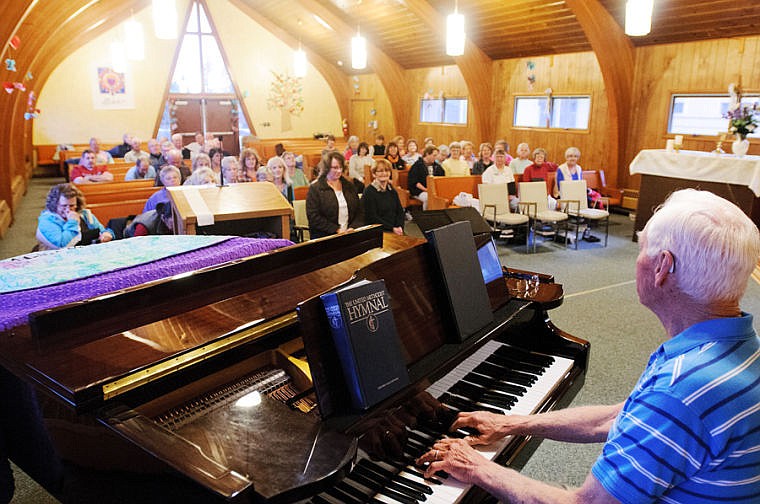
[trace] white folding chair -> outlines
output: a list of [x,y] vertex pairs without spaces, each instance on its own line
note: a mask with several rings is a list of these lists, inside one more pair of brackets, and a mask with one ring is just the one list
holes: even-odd
[[499,224],[510,228],[525,225],[525,236],[526,252],[528,252],[529,240],[529,216],[511,212],[510,209],[508,191],[508,184],[504,183],[500,184],[478,184],[478,191],[481,213],[485,219],[491,223],[493,231],[499,231]]
[[[535,182],[519,182],[518,187],[519,204],[522,213],[530,217],[533,236],[533,249],[535,253],[537,234],[553,237],[557,235],[559,223],[564,221],[565,225],[565,245],[567,248],[567,235],[568,229],[567,225],[568,217],[566,213],[561,211],[549,210],[548,205],[548,197],[546,187],[546,183],[542,181]],[[552,230],[547,233],[537,227],[538,222],[542,225],[547,224],[551,226]]]
[[562,205],[568,215],[576,220],[575,236],[576,236],[575,248],[578,249],[578,232],[581,224],[585,221],[604,221],[605,225],[605,234],[604,245],[606,248],[608,241],[609,217],[609,212],[605,210],[588,207],[587,198],[587,186],[585,180],[573,181],[575,180],[569,180],[561,182],[560,189],[560,197],[559,204]]

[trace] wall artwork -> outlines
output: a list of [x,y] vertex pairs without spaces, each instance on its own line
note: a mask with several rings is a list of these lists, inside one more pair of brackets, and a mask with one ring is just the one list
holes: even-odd
[[292,130],[291,115],[298,117],[304,110],[303,87],[303,79],[298,77],[292,77],[286,72],[280,73],[272,71],[273,77],[267,102],[267,108],[270,110],[279,109],[281,112],[281,127],[282,131],[288,131]]
[[95,70],[93,85],[93,109],[100,110],[134,109],[134,88],[131,83],[131,75],[128,71],[120,72],[116,72],[108,66],[98,66]]

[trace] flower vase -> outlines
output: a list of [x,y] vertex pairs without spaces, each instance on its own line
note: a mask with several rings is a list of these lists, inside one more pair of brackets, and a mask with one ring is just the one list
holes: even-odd
[[736,140],[732,144],[732,152],[737,156],[744,156],[748,151],[750,144],[748,140],[740,135],[736,135]]

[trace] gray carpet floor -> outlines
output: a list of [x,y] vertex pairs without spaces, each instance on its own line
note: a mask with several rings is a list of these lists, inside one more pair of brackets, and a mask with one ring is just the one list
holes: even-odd
[[[635,286],[635,261],[638,251],[637,244],[632,242],[633,222],[626,215],[612,215],[609,244],[606,248],[600,244],[581,242],[579,250],[565,249],[563,245],[551,242],[540,244],[536,254],[527,254],[523,245],[497,241],[501,262],[507,266],[553,274],[557,282],[564,284],[565,299],[563,304],[550,312],[551,319],[560,329],[591,342],[591,358],[585,384],[572,405],[607,404],[621,401],[628,395],[651,354],[664,340],[664,332],[656,318],[638,303]],[[599,453],[601,444],[579,445],[544,441],[523,470],[529,477],[576,486],[582,483]],[[21,205],[14,225],[0,244],[0,259],[28,252],[35,243],[34,232],[37,217],[44,204],[44,198],[50,185],[60,180],[37,178],[31,180],[29,191]],[[57,502],[20,471],[16,471],[17,479],[17,494],[13,501],[17,504]],[[751,280],[742,304],[743,310],[760,316],[760,284]],[[413,224],[408,227],[409,234],[420,234]],[[599,230],[594,230],[594,234],[601,237]],[[757,320],[754,329],[760,330]]]

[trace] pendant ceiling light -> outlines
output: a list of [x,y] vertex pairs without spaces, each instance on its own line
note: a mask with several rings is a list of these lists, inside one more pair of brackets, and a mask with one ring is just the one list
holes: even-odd
[[142,25],[132,17],[124,23],[125,43],[126,47],[128,47],[127,58],[131,60],[138,61],[144,60],[144,39]]
[[155,36],[160,39],[177,39],[177,24],[178,20],[177,15],[175,0],[152,0],[152,10]]
[[625,33],[630,36],[640,36],[647,35],[651,29],[651,20],[653,8],[653,0],[628,0],[626,4]]
[[465,42],[465,20],[463,15],[458,13],[458,5],[455,0],[455,12],[447,16],[446,47],[446,54],[450,56],[460,56],[464,54]]
[[357,35],[351,39],[352,68],[359,70],[366,68],[367,62],[367,50],[366,39],[361,36],[358,26],[357,28]]
[[111,68],[114,72],[121,73],[125,71],[127,63],[125,53],[125,48],[123,43],[119,41],[111,42],[110,48],[111,56]]
[[294,52],[294,73],[295,77],[305,77],[307,72],[307,58],[306,54],[301,47],[300,41],[298,49]]

